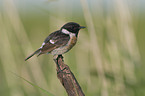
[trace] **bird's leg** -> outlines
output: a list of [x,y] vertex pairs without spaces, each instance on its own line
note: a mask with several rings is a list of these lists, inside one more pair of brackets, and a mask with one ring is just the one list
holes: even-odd
[[[62,73],[63,73],[63,72],[66,68],[65,64],[63,63],[64,62],[63,57],[62,55],[55,55],[53,58],[56,64],[57,64],[57,68],[58,68],[57,74]],[[59,61],[60,57],[62,61],[63,62],[60,62]],[[64,73],[65,73],[65,72],[64,71]]]
[[62,58],[63,61],[63,57],[61,53],[59,56],[58,54],[58,58]]
[[[59,54],[56,59],[57,62],[56,61],[58,69],[60,69],[61,71],[60,65],[58,63],[59,63],[58,60],[60,58],[61,58]],[[62,56],[62,55],[61,54],[61,56]]]
[[62,58],[62,62],[63,60],[63,56],[61,55],[54,55],[53,58],[58,68],[58,70],[57,74],[63,71],[64,70],[61,70],[58,60],[60,58]]

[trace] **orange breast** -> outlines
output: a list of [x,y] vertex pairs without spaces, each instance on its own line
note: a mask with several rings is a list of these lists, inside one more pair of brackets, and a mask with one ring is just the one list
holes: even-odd
[[77,40],[76,36],[74,36],[70,38],[70,40],[67,45],[68,49],[70,49],[75,45]]

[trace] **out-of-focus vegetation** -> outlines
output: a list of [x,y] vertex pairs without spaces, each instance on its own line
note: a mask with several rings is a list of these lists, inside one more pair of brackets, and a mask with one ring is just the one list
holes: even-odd
[[[144,1],[118,0],[58,0],[22,0],[4,0],[0,2],[0,96],[49,96],[47,94],[38,88],[33,86],[25,81],[27,80],[36,85],[48,91],[56,96],[67,96],[67,95],[63,87],[60,83],[56,76],[56,67],[51,55],[43,55],[38,58],[35,56],[29,60],[25,62],[24,58],[40,47],[44,39],[52,32],[59,29],[64,23],[72,21],[80,24],[87,27],[86,29],[80,31],[78,41],[75,47],[70,51],[64,55],[65,63],[68,64],[75,75],[81,86],[86,96],[145,96],[145,69],[145,31],[145,20]],[[13,74],[13,72],[22,77],[26,79],[19,78]]]

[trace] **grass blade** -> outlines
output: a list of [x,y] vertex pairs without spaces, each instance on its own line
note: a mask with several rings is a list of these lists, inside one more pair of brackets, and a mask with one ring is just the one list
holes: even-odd
[[16,76],[22,79],[34,87],[39,89],[44,92],[49,96],[55,96],[46,90],[42,88],[37,85],[36,85],[22,77],[13,72],[10,73],[12,73]]

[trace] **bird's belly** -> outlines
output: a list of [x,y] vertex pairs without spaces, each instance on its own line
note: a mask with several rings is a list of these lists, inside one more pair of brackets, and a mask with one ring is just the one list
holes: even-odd
[[74,36],[73,36],[66,45],[63,46],[53,50],[52,52],[51,50],[51,54],[54,55],[58,55],[63,54],[67,52],[76,44],[77,38]]

